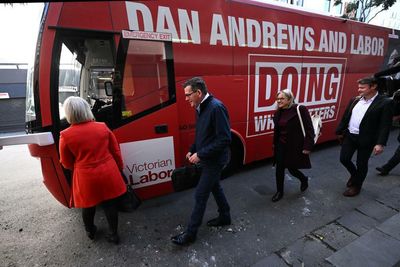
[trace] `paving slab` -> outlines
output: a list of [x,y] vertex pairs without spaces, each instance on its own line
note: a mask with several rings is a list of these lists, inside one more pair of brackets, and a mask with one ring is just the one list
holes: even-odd
[[400,261],[400,241],[386,234],[375,229],[373,229],[348,245],[327,258],[326,260],[336,266],[369,267],[391,267]]
[[394,189],[390,190],[387,194],[383,194],[378,197],[377,200],[378,201],[388,206],[397,210],[398,212],[400,209],[400,187],[395,187]]
[[[399,214],[393,216],[377,227],[379,230],[397,239],[398,240],[400,240],[400,213],[397,213]],[[400,251],[399,249],[399,253],[400,255]]]
[[363,214],[356,210],[352,210],[354,211],[349,212],[337,220],[338,223],[351,231],[356,234],[360,236],[379,224],[379,222],[375,219],[367,216]]
[[396,210],[381,203],[376,201],[370,201],[357,208],[357,210],[358,210],[364,214],[375,219],[380,222],[382,222],[389,218],[398,213]]
[[327,244],[331,247],[336,250],[338,250],[344,247],[349,244],[353,241],[358,238],[358,236],[337,223],[333,222],[325,226],[324,227],[313,232],[314,236],[315,236],[323,242]]
[[279,251],[280,256],[291,266],[331,266],[330,263],[326,262],[325,258],[332,254],[334,251],[330,249],[318,239],[312,236],[306,236],[300,239],[299,239],[289,246]]
[[277,254],[273,253],[272,254],[268,256],[262,260],[253,265],[252,267],[264,267],[268,266],[281,267],[286,267],[288,266],[283,259],[278,256]]

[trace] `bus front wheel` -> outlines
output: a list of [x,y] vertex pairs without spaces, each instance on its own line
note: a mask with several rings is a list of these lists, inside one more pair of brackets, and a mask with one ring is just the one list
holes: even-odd
[[242,165],[243,163],[243,151],[241,143],[241,142],[236,138],[232,140],[229,151],[228,162],[225,166],[222,172],[222,179],[226,178],[230,176],[236,172]]

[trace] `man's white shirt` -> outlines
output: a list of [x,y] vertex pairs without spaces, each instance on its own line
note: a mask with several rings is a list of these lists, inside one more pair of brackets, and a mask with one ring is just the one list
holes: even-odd
[[378,92],[373,96],[373,97],[367,100],[363,97],[359,100],[357,104],[353,108],[348,128],[350,133],[355,134],[359,134],[359,130],[360,124],[365,114],[369,107],[377,96]]

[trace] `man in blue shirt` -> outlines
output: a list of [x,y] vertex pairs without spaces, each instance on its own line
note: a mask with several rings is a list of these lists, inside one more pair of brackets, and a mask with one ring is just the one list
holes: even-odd
[[210,193],[212,193],[218,206],[219,216],[207,222],[207,226],[221,226],[231,224],[230,208],[220,184],[220,179],[223,167],[228,161],[229,146],[231,142],[231,133],[228,112],[223,103],[208,93],[207,87],[203,79],[199,77],[195,77],[185,82],[184,86],[185,98],[192,107],[196,109],[196,125],[195,142],[191,147],[186,156],[187,160],[193,164],[200,164],[202,168],[202,173],[195,192],[195,203],[190,220],[186,231],[171,238],[172,242],[178,245],[186,245],[195,241],[198,229],[202,222],[207,203]]

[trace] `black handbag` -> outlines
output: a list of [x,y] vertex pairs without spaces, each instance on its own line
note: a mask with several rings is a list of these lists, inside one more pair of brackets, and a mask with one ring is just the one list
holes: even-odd
[[122,212],[131,212],[135,210],[140,206],[142,202],[140,198],[137,196],[132,188],[128,183],[128,181],[123,173],[121,171],[121,174],[124,180],[127,187],[127,191],[122,195],[119,197],[118,202],[118,210]]
[[178,168],[175,169],[172,173],[171,178],[173,187],[176,192],[178,192],[186,190],[194,187],[198,184],[201,174],[201,169],[200,165],[191,165]]

